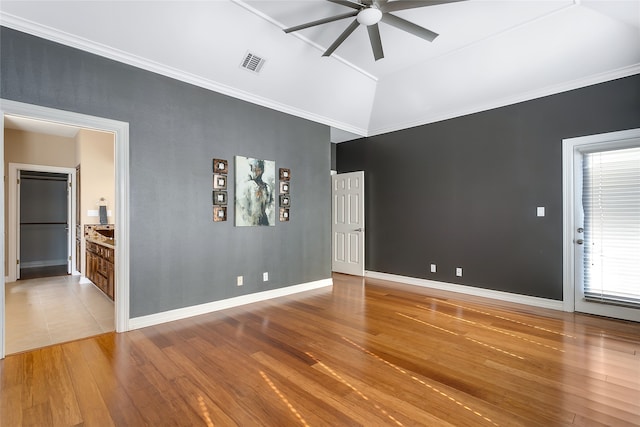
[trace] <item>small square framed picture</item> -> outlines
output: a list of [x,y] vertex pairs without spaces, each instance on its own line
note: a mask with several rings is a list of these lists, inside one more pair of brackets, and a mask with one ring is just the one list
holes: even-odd
[[279,213],[279,219],[282,223],[283,222],[289,221],[290,217],[290,210],[287,208],[280,208]]
[[227,205],[227,191],[220,191],[214,190],[213,193],[213,205],[218,205],[222,206],[223,205]]
[[286,195],[284,194],[279,196],[280,206],[283,207],[290,207],[290,195],[286,194]]
[[227,207],[225,206],[213,206],[213,221],[216,222],[220,222],[227,221]]
[[280,184],[280,193],[283,194],[289,194],[290,190],[290,183],[287,181],[281,181]]
[[215,174],[213,176],[213,188],[223,190],[227,188],[227,175]]
[[226,160],[213,158],[213,173],[224,174],[228,174],[228,161]]
[[290,169],[283,168],[279,168],[279,179],[282,181],[289,181],[290,179],[291,174]]

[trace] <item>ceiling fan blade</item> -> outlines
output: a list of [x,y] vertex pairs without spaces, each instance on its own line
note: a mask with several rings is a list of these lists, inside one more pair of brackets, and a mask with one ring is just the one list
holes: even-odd
[[372,48],[375,60],[378,60],[384,58],[384,56],[378,23],[367,27]]
[[354,20],[347,28],[334,42],[325,52],[322,56],[330,56],[344,41],[356,28],[360,25],[357,20]]
[[432,6],[436,5],[445,4],[463,1],[467,1],[465,0],[410,0],[406,1],[402,0],[396,0],[394,1],[380,2],[380,9],[384,12],[390,12],[409,9]]
[[284,29],[284,32],[287,33],[293,32],[308,28],[327,23],[355,16],[358,14],[358,11],[348,12],[343,14],[337,15],[331,17],[325,18],[307,23],[292,27]]
[[364,6],[363,4],[356,1],[348,0],[327,0],[327,1],[338,4],[355,9],[359,10],[363,8]]
[[410,22],[391,14],[385,13],[382,17],[381,21],[385,23],[407,32],[421,38],[431,42],[439,35],[434,32]]

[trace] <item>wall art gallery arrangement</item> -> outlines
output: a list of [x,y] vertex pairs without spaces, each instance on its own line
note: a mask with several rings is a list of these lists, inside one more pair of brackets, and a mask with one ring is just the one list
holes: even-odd
[[[235,226],[275,226],[275,199],[279,199],[279,222],[289,222],[291,201],[290,188],[291,169],[280,168],[278,172],[278,184],[276,188],[275,161],[240,156],[235,156]],[[229,165],[228,160],[213,158],[213,222],[227,222],[228,186]],[[279,197],[275,194],[279,189]]]
[[275,226],[275,204],[274,200],[275,182],[275,161],[258,159],[241,156],[235,156],[235,226]]
[[280,208],[279,213],[279,220],[282,222],[289,221],[290,215],[291,196],[290,195],[290,178],[291,174],[290,169],[280,168],[279,171],[279,185],[280,189],[279,204]]
[[228,164],[227,160],[213,158],[213,221],[218,222],[227,221],[227,186]]

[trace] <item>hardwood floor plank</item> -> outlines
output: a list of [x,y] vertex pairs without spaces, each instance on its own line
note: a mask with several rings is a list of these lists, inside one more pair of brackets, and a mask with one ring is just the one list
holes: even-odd
[[335,275],[333,286],[120,334],[113,333],[10,356],[0,362],[0,426],[32,425],[137,426],[150,425],[269,426],[640,426],[640,324],[532,307],[382,281]]
[[82,417],[78,405],[72,382],[69,376],[68,370],[63,358],[63,349],[59,346],[53,346],[44,350],[42,359],[44,372],[47,372],[47,378],[46,385],[49,403],[54,425],[66,426],[70,426],[76,425],[82,422]]
[[[129,396],[117,377],[119,375],[125,375],[134,370],[131,363],[127,360],[129,347],[123,343],[128,339],[119,340],[121,344],[121,352],[118,358],[109,357],[104,353],[99,341],[100,337],[79,341],[81,354],[84,359],[99,390],[102,398],[109,411],[111,417],[116,425],[130,426],[145,425],[144,421],[136,404]],[[133,378],[134,383],[137,378]]]
[[[307,366],[299,367],[284,363],[262,352],[253,354],[254,359],[262,364],[264,368],[283,378],[289,379],[303,389],[309,394],[308,399],[317,400],[317,405],[325,407],[324,425],[367,425],[371,421],[358,415],[359,402],[353,402],[346,397],[353,391],[349,387],[317,370]],[[308,404],[304,407],[309,412],[313,412],[313,405]],[[329,412],[326,407],[331,408]],[[300,369],[303,369],[302,376]]]
[[23,411],[16,408],[22,408],[22,385],[14,385],[12,386],[3,386],[0,395],[0,426],[6,425],[7,426],[18,426],[23,425]]
[[29,407],[23,408],[22,412],[22,425],[27,426],[54,426],[53,420],[52,413],[50,406],[48,402],[44,402]]
[[71,342],[64,350],[65,361],[70,375],[73,386],[73,390],[84,424],[88,426],[92,425],[109,427],[115,425],[92,374],[89,366],[84,359],[80,350],[81,343],[76,342]]
[[254,417],[238,408],[235,398],[219,379],[221,375],[218,371],[212,370],[212,367],[199,351],[192,346],[179,349],[172,347],[165,349],[167,354],[185,373],[185,377],[175,380],[183,386],[190,397],[189,403],[192,407],[197,402],[202,411],[206,411],[213,425],[236,426],[254,425],[259,422]]

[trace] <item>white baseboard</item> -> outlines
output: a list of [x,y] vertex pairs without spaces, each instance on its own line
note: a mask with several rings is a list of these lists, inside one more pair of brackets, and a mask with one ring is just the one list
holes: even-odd
[[563,301],[553,300],[544,298],[515,294],[507,292],[486,289],[469,286],[409,277],[377,272],[366,271],[364,276],[376,279],[398,282],[412,285],[454,292],[493,299],[503,301],[556,310],[563,311]]
[[311,290],[333,285],[333,279],[329,278],[312,282],[260,292],[207,303],[138,317],[129,319],[129,330],[137,329],[151,326],[167,322],[178,320],[244,305]]

